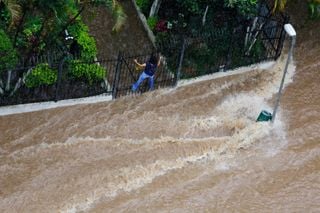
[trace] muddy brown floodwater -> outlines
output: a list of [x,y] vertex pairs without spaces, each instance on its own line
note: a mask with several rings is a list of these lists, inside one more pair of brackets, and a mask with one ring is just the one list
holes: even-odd
[[60,108],[0,117],[0,212],[261,212],[320,212],[320,67],[319,22],[304,23],[293,17],[297,30],[298,40],[294,56],[295,62],[290,65],[284,93],[275,123],[256,123],[255,120],[262,109],[272,110],[275,95],[279,86],[286,57],[285,52],[271,68],[264,70],[258,69],[221,78],[201,81],[171,89],[164,89],[134,97],[127,97],[109,102]]

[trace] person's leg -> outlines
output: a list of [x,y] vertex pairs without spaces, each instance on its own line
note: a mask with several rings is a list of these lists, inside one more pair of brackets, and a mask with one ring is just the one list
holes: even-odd
[[155,75],[149,77],[149,86],[150,90],[154,90],[154,76]]
[[138,88],[141,83],[147,78],[150,77],[148,75],[143,72],[142,72],[139,77],[138,81],[132,85],[132,91],[135,92]]

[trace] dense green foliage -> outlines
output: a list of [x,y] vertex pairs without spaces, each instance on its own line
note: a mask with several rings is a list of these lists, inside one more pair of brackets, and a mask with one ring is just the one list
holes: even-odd
[[9,26],[11,18],[10,14],[8,9],[4,7],[1,11],[0,9],[0,28],[3,29],[7,28]]
[[[255,14],[258,0],[169,0],[163,0],[161,5],[162,9],[165,7],[165,10],[168,10],[167,14],[171,13],[171,15],[177,15],[181,13],[186,16],[194,16],[203,15],[207,6],[211,9],[215,10],[219,8],[224,9],[219,6],[223,4],[225,8],[232,8],[238,11],[239,14],[245,16],[251,16]],[[149,14],[149,10],[153,1],[145,0],[136,0],[137,4],[145,15],[148,16]],[[170,12],[172,10],[175,12]]]
[[136,3],[137,5],[145,15],[146,14],[150,11],[147,10],[151,7],[152,1],[148,0],[136,0]]
[[101,66],[98,64],[92,64],[84,63],[78,60],[72,60],[74,61],[70,61],[68,65],[68,69],[71,76],[78,79],[84,79],[86,80],[91,84],[96,81],[101,81],[105,78],[106,74],[107,74],[105,69]]
[[34,48],[34,51],[38,51],[43,50],[44,46],[45,48],[44,41],[41,40],[37,41],[40,43],[38,45],[36,44],[37,40],[37,34],[39,34],[42,27],[42,18],[37,16],[29,16],[25,18],[25,22],[23,28],[19,34],[17,36],[15,42],[16,49],[23,55],[27,54],[28,50],[30,50]]
[[310,16],[312,19],[316,19],[320,18],[320,0],[310,0],[308,3],[309,10],[310,14]]
[[[97,48],[95,40],[89,33],[89,29],[82,21],[82,12],[89,8],[96,6],[106,6],[112,13],[115,23],[112,31],[116,32],[120,30],[126,20],[126,16],[122,7],[117,0],[11,0],[0,0],[0,87],[0,95],[12,95],[21,89],[21,94],[30,90],[24,90],[25,87],[31,88],[35,88],[54,84],[57,80],[57,71],[51,68],[62,62],[67,58],[77,58],[79,63],[74,63],[68,73],[62,71],[61,82],[75,88],[82,87],[88,86],[83,84],[84,80],[90,84],[90,88],[96,88],[106,75],[106,71],[97,64],[92,64],[97,55]],[[6,75],[1,72],[14,69],[16,67],[20,67]],[[45,93],[49,93],[55,87],[45,88]],[[42,96],[40,90],[35,90],[38,95]],[[32,66],[32,69],[24,68]],[[92,85],[95,81],[98,85]]]
[[10,69],[14,67],[18,61],[16,52],[12,45],[12,43],[10,39],[4,31],[0,29],[0,74],[3,70],[8,69]]
[[[8,16],[1,16],[0,22],[0,26],[10,26],[5,29],[13,42],[14,48],[24,57],[28,58],[34,55],[38,55],[44,52],[54,49],[63,44],[63,36],[61,32],[63,32],[65,27],[73,23],[71,20],[77,15],[79,11],[75,1],[73,0],[59,0],[55,1],[37,0],[29,0],[27,1],[3,1],[6,3],[0,9],[0,14],[5,14],[9,11],[7,14],[11,14],[10,21],[6,17]],[[14,13],[14,19],[12,16]]]
[[38,87],[42,85],[49,85],[54,84],[57,80],[57,71],[50,68],[48,64],[44,63],[40,63],[42,64],[39,64],[34,68],[32,70],[27,76],[25,80],[25,83],[28,88],[34,88]]
[[93,60],[96,56],[97,54],[97,50],[96,43],[93,37],[89,35],[89,30],[87,26],[80,20],[68,28],[71,34],[71,35],[75,35],[75,39],[76,39],[78,44],[80,48],[80,55],[82,58],[83,59],[87,61]]
[[116,32],[122,26],[126,17],[121,7],[117,1],[113,0],[57,0],[53,1],[41,0],[30,0],[26,1],[16,0],[10,0],[6,1],[0,1],[0,26],[9,36],[12,41],[13,46],[20,55],[27,59],[35,55],[40,55],[46,52],[58,50],[68,50],[68,43],[65,39],[68,35],[64,34],[66,29],[78,28],[69,35],[75,38],[80,46],[81,55],[84,60],[92,60],[96,55],[97,51],[94,39],[89,34],[89,29],[81,22],[81,13],[88,5],[104,5],[111,9],[116,19],[116,23],[114,29]]
[[225,0],[225,3],[227,7],[236,8],[241,15],[246,16],[254,16],[256,13],[256,8],[258,0]]
[[156,16],[152,16],[148,18],[147,21],[148,25],[151,30],[154,30],[158,21],[158,18]]

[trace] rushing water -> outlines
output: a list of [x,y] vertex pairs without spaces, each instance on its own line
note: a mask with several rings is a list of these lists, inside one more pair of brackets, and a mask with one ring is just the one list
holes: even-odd
[[123,98],[115,101],[86,105],[81,105],[0,117],[0,212],[198,212],[320,212],[320,74],[320,48],[318,39],[308,41],[307,38],[320,35],[316,28],[310,31],[305,31],[304,38],[299,38],[295,56],[295,64],[291,64],[287,78],[285,91],[275,123],[256,123],[255,120],[262,109],[271,111],[281,78],[286,56],[281,57],[275,65],[266,70],[256,70],[216,79],[206,80],[184,85],[174,89],[164,89],[140,96]]
[[[312,209],[319,207],[319,140],[319,120],[303,120],[294,130],[287,130],[288,112],[282,106],[276,122],[272,125],[268,123],[256,123],[255,119],[262,109],[272,110],[272,96],[277,90],[281,77],[284,61],[280,61],[270,69],[253,71],[217,79],[198,82],[173,89],[166,89],[147,94],[140,97],[129,97],[110,102],[61,108],[50,110],[0,117],[1,136],[0,183],[1,196],[0,207],[1,212],[73,212],[82,210],[96,212],[143,211],[178,211],[176,212],[225,210],[236,211],[259,210],[272,211]],[[314,105],[311,111],[301,110],[306,116],[315,117],[316,109],[320,105]],[[294,74],[295,66],[290,66],[288,82]],[[306,132],[309,128],[313,130],[311,135]]]

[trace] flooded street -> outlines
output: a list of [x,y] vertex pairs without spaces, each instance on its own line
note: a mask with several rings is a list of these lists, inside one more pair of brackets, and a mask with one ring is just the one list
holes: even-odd
[[220,78],[198,81],[175,88],[158,90],[141,96],[127,97],[108,102],[73,106],[28,113],[0,116],[0,212],[261,212],[320,212],[320,204],[320,44],[319,39],[319,23],[314,28],[297,30],[298,38],[294,56],[295,63],[290,65],[285,88],[275,123],[255,122],[261,110],[272,111],[276,93],[280,83],[286,58],[285,54],[273,65],[267,69],[258,69]]

